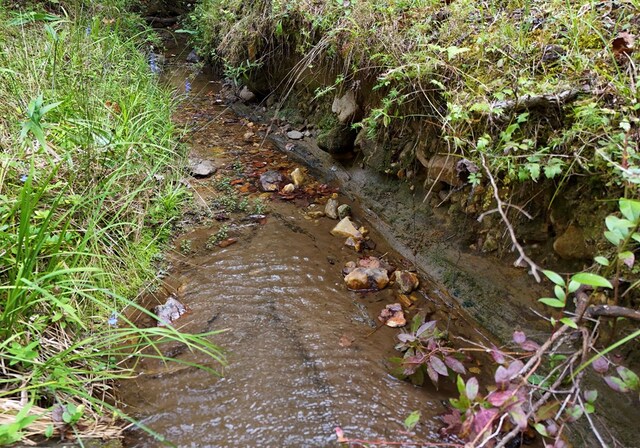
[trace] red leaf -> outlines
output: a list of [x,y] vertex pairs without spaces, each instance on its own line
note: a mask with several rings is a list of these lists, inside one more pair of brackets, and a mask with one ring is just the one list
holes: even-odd
[[526,339],[526,336],[524,332],[520,331],[514,331],[513,336],[513,340],[515,343],[520,344],[524,343]]
[[479,386],[478,381],[474,376],[467,381],[465,391],[467,398],[471,401],[472,401],[477,397]]
[[476,435],[488,430],[490,430],[493,425],[492,423],[498,413],[498,409],[491,409],[482,408],[474,415],[472,427],[473,431]]
[[449,356],[448,356],[444,358],[444,360],[445,364],[453,371],[460,374],[465,374],[466,370],[464,366],[460,361],[453,357]]
[[602,356],[594,360],[592,364],[593,369],[597,372],[602,374],[607,372],[609,366],[609,362],[606,357]]
[[509,400],[513,397],[513,391],[506,390],[508,391],[495,391],[488,395],[486,399],[491,404],[496,407],[500,407]]

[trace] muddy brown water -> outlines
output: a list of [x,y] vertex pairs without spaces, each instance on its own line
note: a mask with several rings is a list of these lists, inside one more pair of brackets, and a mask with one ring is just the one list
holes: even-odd
[[[207,247],[206,241],[220,229],[220,223],[207,219],[181,237],[170,257],[173,266],[165,283],[167,292],[174,290],[190,311],[174,324],[190,333],[227,329],[211,340],[226,350],[228,365],[224,369],[207,359],[192,353],[175,351],[180,359],[199,362],[220,370],[220,378],[195,368],[145,361],[140,364],[138,377],[121,385],[120,392],[129,413],[176,446],[336,446],[335,427],[340,427],[347,437],[368,440],[407,441],[439,441],[437,416],[445,411],[443,403],[451,394],[439,392],[434,387],[416,387],[389,374],[388,357],[399,355],[393,348],[399,330],[378,326],[376,317],[386,304],[396,302],[396,292],[390,288],[380,292],[363,294],[346,290],[340,273],[344,263],[360,256],[329,233],[336,222],[327,218],[309,219],[298,204],[265,197],[269,211],[266,220],[256,223],[238,216],[225,223],[238,242],[227,247]],[[249,140],[244,133],[258,128],[235,116],[218,100],[219,84],[203,73],[195,77],[183,64],[172,66],[168,79],[183,96],[184,105],[176,120],[193,128],[190,139],[194,154],[214,160],[225,174],[240,160],[244,166],[265,164],[280,167],[289,163],[284,156],[265,144],[259,132]],[[417,308],[439,316],[446,325],[465,327],[465,320],[430,296],[428,284],[421,288]],[[203,209],[212,210],[211,200],[215,179],[189,180]],[[125,445],[131,447],[158,447],[162,443],[140,429],[129,430]],[[395,254],[372,228],[371,232],[377,246],[371,255],[384,255],[394,263],[411,263]],[[414,410],[422,412],[421,423],[411,432],[404,431],[403,420]],[[184,256],[178,249],[182,240],[189,240],[190,253]],[[190,77],[191,92],[184,93],[185,78]],[[160,302],[167,296],[160,293],[154,298]]]

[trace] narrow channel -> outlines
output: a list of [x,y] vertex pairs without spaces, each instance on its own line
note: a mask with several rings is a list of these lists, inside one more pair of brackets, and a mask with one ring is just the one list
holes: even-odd
[[[233,218],[223,224],[238,242],[223,248],[206,245],[222,226],[216,219],[203,219],[180,237],[170,258],[172,268],[163,290],[154,297],[160,303],[173,290],[189,311],[174,323],[191,333],[227,329],[213,340],[227,352],[228,365],[220,378],[195,368],[143,361],[138,378],[122,384],[120,391],[130,414],[177,446],[230,446],[312,447],[336,445],[336,426],[353,439],[400,441],[439,441],[437,415],[443,413],[446,395],[431,387],[416,387],[389,374],[388,358],[399,354],[393,350],[399,330],[380,325],[377,317],[384,306],[396,301],[393,288],[365,294],[346,290],[341,270],[346,262],[362,256],[329,233],[337,222],[326,217],[309,218],[318,195],[281,201],[276,194],[265,200],[268,210],[265,219]],[[175,121],[192,129],[188,135],[192,156],[214,161],[219,170],[214,177],[188,180],[203,210],[217,213],[211,200],[216,180],[229,175],[239,187],[252,184],[251,170],[260,167],[289,171],[299,167],[262,138],[258,125],[233,114],[220,98],[220,81],[202,72],[194,77],[191,66],[183,63],[185,50],[169,49],[173,55],[165,75],[183,100]],[[376,248],[365,253],[384,257],[392,263],[411,263],[393,252],[373,229],[369,229]],[[150,447],[160,445],[154,437],[137,428],[128,432],[126,447]],[[415,409],[422,413],[421,422],[409,433],[403,426],[404,419]],[[306,175],[305,186],[309,191],[331,192],[331,188]],[[178,350],[178,357],[218,368],[209,361]],[[177,249],[184,240],[190,241],[188,255]],[[367,225],[353,204],[355,220]],[[426,285],[416,294],[426,302]]]

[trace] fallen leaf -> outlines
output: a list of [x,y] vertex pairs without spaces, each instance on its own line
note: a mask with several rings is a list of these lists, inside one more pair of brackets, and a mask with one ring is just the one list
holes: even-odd
[[219,247],[224,248],[236,243],[238,239],[234,238],[227,238],[227,239],[220,241],[218,244]]
[[622,62],[627,60],[627,56],[629,56],[633,53],[635,40],[635,37],[631,34],[627,32],[620,32],[612,42],[612,49],[614,56],[618,62]]

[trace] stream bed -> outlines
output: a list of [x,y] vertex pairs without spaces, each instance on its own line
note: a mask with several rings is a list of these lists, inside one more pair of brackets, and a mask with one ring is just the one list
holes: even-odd
[[[183,99],[175,121],[192,129],[187,137],[193,157],[214,162],[217,174],[201,179],[184,179],[194,191],[197,212],[185,217],[186,233],[180,236],[168,258],[171,267],[161,290],[144,299],[148,302],[162,303],[173,293],[189,310],[173,324],[181,330],[197,333],[225,329],[212,340],[226,351],[228,365],[223,368],[212,361],[177,347],[168,347],[164,353],[220,370],[221,378],[196,368],[147,360],[140,363],[138,377],[121,384],[120,393],[127,406],[126,411],[176,446],[337,446],[335,428],[340,427],[348,438],[404,442],[413,447],[412,441],[441,441],[437,416],[446,411],[444,403],[453,391],[452,383],[439,392],[433,386],[419,387],[391,376],[388,359],[399,354],[394,348],[399,330],[380,325],[377,317],[385,305],[397,302],[397,290],[390,287],[378,292],[358,293],[346,289],[342,274],[343,265],[362,256],[329,233],[338,221],[314,214],[335,191],[306,174],[302,191],[290,197],[257,191],[257,174],[268,169],[289,173],[298,166],[264,139],[261,125],[234,115],[220,98],[220,83],[205,73],[196,74],[186,63],[169,63],[166,77]],[[431,290],[427,281],[423,280],[410,314],[420,311],[453,328],[470,329],[466,319]],[[367,227],[376,250],[365,250],[365,255],[384,256],[391,264],[410,268],[412,262],[394,252],[359,213],[358,204],[351,204],[355,220]],[[245,198],[251,210],[227,214],[220,204],[220,185]],[[128,431],[125,447],[158,447],[159,440],[138,428]],[[419,424],[408,433],[402,422],[414,409],[423,413]],[[220,248],[221,238],[235,243]],[[254,215],[264,206],[264,217]],[[184,60],[184,53],[174,58]]]

